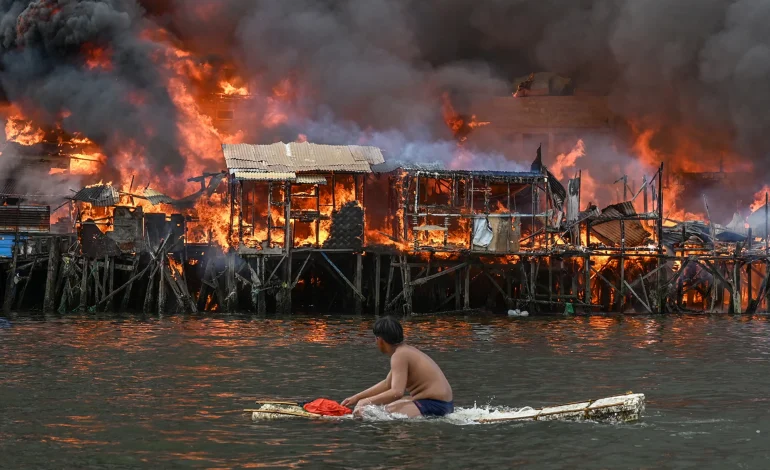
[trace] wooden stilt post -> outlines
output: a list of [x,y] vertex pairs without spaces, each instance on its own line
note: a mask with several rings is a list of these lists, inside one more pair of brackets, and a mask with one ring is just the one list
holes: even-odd
[[[355,276],[354,280],[355,286],[358,292],[362,292],[363,263],[362,254],[357,252],[355,255],[356,264],[355,271]],[[362,300],[359,296],[355,295],[355,313],[359,316],[362,312]]]
[[732,314],[740,314],[742,310],[741,279],[740,278],[740,263],[736,258],[733,268],[732,291],[731,299],[732,303]]
[[[10,313],[14,300],[16,287],[15,278],[18,259],[19,243],[19,228],[17,223],[15,231],[14,243],[13,245],[12,262],[7,275],[5,295],[3,303],[3,311],[6,315]],[[17,204],[17,221],[20,217],[19,208]]]
[[199,311],[205,311],[207,306],[208,300],[208,290],[210,289],[210,285],[209,285],[213,270],[213,262],[214,256],[208,254],[205,268],[202,277],[202,281],[200,290],[198,296],[197,302],[197,306]]
[[17,302],[17,309],[22,309],[23,302],[25,297],[26,291],[28,287],[35,268],[38,262],[37,257],[33,262],[31,266],[28,274],[25,278],[24,286],[22,289]]
[[164,313],[166,304],[167,297],[166,292],[166,287],[165,273],[166,269],[165,262],[166,262],[165,258],[166,254],[162,253],[161,257],[159,260],[160,265],[159,267],[160,273],[158,277],[158,292],[157,313],[162,314]]
[[[115,269],[116,259],[113,259],[110,264],[109,277],[108,285],[109,293],[112,293],[114,290],[114,281]],[[110,300],[105,307],[105,311],[109,311],[113,310],[113,300]]]
[[454,273],[455,287],[455,310],[458,311],[462,309],[462,293],[463,289],[462,286],[463,284],[461,275],[465,271],[462,271]]
[[87,284],[89,275],[89,263],[88,258],[84,256],[83,258],[83,268],[81,280],[80,295],[79,305],[79,309],[82,313],[87,308],[88,296]]
[[261,288],[258,299],[257,306],[257,313],[260,315],[265,315],[267,310],[266,309],[266,298],[267,292],[265,289],[265,282],[266,284],[265,273],[266,272],[265,265],[266,259],[264,255],[260,255],[258,258],[258,269],[257,273],[259,281]]
[[[747,287],[748,301],[751,305],[753,298],[752,272],[752,262],[746,263],[747,277]],[[748,232],[747,247],[749,251],[752,249],[753,242],[753,238],[752,229],[748,227]]]
[[49,240],[49,251],[44,302],[43,308],[45,313],[51,313],[54,309],[56,288],[57,284],[57,276],[59,271],[60,251],[60,246],[58,237],[51,237]]
[[388,259],[389,272],[387,284],[386,289],[385,301],[384,303],[387,307],[390,303],[391,299],[391,293],[392,285],[394,277],[395,268],[393,265],[393,256],[389,254]]
[[111,261],[109,257],[105,255],[104,260],[103,269],[103,275],[101,287],[102,287],[101,291],[101,295],[100,299],[104,298],[108,294],[107,290],[108,284],[108,278],[110,261]]
[[381,254],[375,254],[374,265],[375,275],[373,292],[374,296],[374,311],[375,315],[379,315],[380,311],[380,303],[381,281]]
[[470,310],[470,275],[472,264],[469,263],[464,272],[465,273],[464,280],[463,306],[464,310]]
[[[658,269],[661,266],[664,250],[662,238],[663,238],[663,181],[662,183],[664,164],[661,162],[658,174],[658,193],[657,208],[658,216],[657,227],[658,259],[657,257]],[[663,291],[663,280],[661,270],[658,270],[657,279],[658,307],[658,313],[663,314],[665,310],[665,295]]]
[[[143,308],[143,313],[151,313],[153,309],[154,299],[155,280],[155,276],[158,266],[156,265],[151,272],[147,285]],[[158,261],[154,261],[154,263],[158,263]]]
[[[246,259],[247,264],[249,269],[251,285],[251,304],[254,311],[257,312],[258,310],[258,299],[260,294],[259,290],[262,286],[258,277],[257,272],[252,265],[255,259],[251,258],[252,259]],[[256,263],[258,268],[259,262],[257,259]]]
[[[536,300],[536,291],[537,287],[536,278],[537,278],[536,274],[536,270],[535,259],[539,264],[539,258],[533,257],[529,259],[530,269],[530,276],[529,280],[530,286],[530,292],[531,300],[534,301]],[[534,309],[535,304],[532,304],[532,308]]]
[[226,254],[226,271],[225,278],[226,294],[225,307],[227,312],[232,313],[236,311],[238,307],[238,296],[237,285],[235,277],[237,256],[234,251]]
[[617,305],[617,309],[619,313],[623,313],[625,297],[625,227],[624,220],[620,219],[620,223],[621,239],[620,250],[619,273],[620,278],[619,281],[619,291]]
[[401,265],[404,295],[405,304],[404,305],[404,315],[411,315],[413,312],[412,293],[413,289],[411,283],[411,269],[408,264],[408,260],[406,255],[401,255]]
[[[128,309],[132,291],[134,281],[130,280],[126,288],[126,291],[121,302],[120,310],[124,312]],[[134,258],[133,263],[131,274],[131,279],[133,279],[137,271],[138,267],[139,259],[138,253]]]

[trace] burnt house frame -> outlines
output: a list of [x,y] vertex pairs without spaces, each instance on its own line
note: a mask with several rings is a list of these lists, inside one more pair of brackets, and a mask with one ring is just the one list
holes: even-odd
[[[547,173],[533,172],[450,170],[428,165],[405,164],[384,173],[388,178],[390,189],[388,201],[392,221],[388,229],[388,237],[414,251],[455,252],[471,251],[477,253],[515,254],[547,247],[553,227],[553,215],[558,212],[550,190]],[[497,228],[492,245],[475,245],[474,240],[477,228],[492,227]]]
[[[372,173],[371,165],[380,164],[384,161],[381,151],[374,147],[325,145],[306,143],[279,143],[269,145],[225,144],[223,150],[229,173],[230,235],[238,241],[238,252],[243,255],[256,254],[284,254],[292,250],[305,248],[350,251],[360,251],[364,244],[364,192],[366,175]],[[321,232],[329,232],[328,238],[321,241]],[[341,199],[341,194],[347,194],[347,198]]]

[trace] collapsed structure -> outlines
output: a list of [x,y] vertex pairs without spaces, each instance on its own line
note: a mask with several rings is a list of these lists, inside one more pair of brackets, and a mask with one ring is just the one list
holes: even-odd
[[[1,251],[4,261],[3,308],[42,308],[46,310],[245,311],[416,312],[527,309],[546,312],[603,311],[658,313],[693,310],[748,312],[767,307],[768,281],[767,206],[751,217],[747,233],[711,224],[666,224],[661,210],[663,166],[623,203],[580,211],[580,175],[569,180],[566,189],[543,164],[539,153],[527,172],[445,168],[437,164],[417,164],[385,158],[379,148],[354,145],[341,146],[279,142],[269,145],[223,144],[224,171],[191,178],[201,189],[178,200],[150,188],[121,190],[107,183],[84,188],[70,196],[72,230],[65,234],[51,234],[50,207],[31,204],[7,189],[0,210]],[[204,224],[191,208],[219,210],[219,224]]]

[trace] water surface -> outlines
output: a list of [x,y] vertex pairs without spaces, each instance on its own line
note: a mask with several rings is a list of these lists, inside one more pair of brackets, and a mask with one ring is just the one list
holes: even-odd
[[443,367],[453,387],[456,406],[539,406],[634,391],[647,394],[647,410],[641,422],[623,425],[549,422],[461,425],[435,420],[318,422],[299,420],[254,422],[241,410],[257,398],[307,399],[322,396],[340,400],[385,377],[389,361],[376,350],[371,332],[372,317],[279,318],[229,317],[48,317],[20,317],[0,332],[0,468],[400,468],[690,468],[770,468],[770,323],[766,317],[716,316],[531,318],[460,317],[404,321],[407,340],[430,354]]

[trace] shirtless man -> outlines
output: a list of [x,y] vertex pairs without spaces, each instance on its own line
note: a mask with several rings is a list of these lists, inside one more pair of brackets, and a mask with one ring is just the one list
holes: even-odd
[[[379,351],[391,357],[391,370],[385,379],[372,387],[342,401],[342,406],[356,405],[354,413],[360,416],[365,405],[387,405],[386,410],[390,413],[397,413],[406,415],[410,418],[418,416],[443,416],[453,412],[453,395],[451,387],[440,368],[429,356],[415,348],[403,343],[403,329],[399,322],[391,317],[383,317],[376,321],[373,330]],[[409,396],[405,397],[405,391],[409,391]]]

